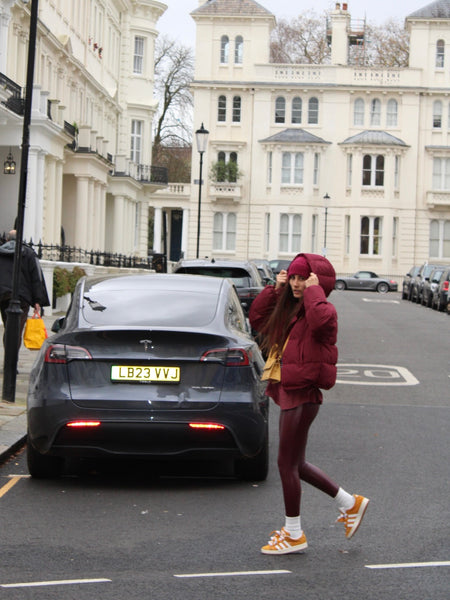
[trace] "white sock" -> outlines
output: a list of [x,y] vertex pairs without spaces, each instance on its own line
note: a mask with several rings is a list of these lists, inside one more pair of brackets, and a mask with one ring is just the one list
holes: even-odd
[[289,534],[292,539],[299,539],[302,534],[301,524],[301,520],[300,516],[295,517],[291,517],[285,516],[285,528]]
[[334,499],[336,502],[340,510],[343,512],[353,507],[355,503],[355,499],[354,496],[348,493],[342,488],[340,487],[337,494]]

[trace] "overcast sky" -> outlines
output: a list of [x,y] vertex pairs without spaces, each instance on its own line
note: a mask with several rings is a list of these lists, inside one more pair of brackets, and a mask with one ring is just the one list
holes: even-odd
[[[347,2],[352,19],[364,19],[375,24],[381,24],[391,17],[403,21],[405,17],[416,10],[431,3],[426,0],[356,0]],[[195,34],[195,24],[189,13],[199,6],[198,0],[162,0],[168,7],[162,18],[158,22],[157,28],[163,34],[176,39],[186,45],[194,46]],[[304,0],[300,2],[293,0],[259,0],[259,4],[274,14],[277,19],[294,17],[307,10],[312,10],[319,16],[335,8],[335,1],[325,0]]]

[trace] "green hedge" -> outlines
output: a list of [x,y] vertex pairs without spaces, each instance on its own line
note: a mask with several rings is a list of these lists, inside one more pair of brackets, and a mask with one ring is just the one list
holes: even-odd
[[56,298],[61,297],[69,293],[73,293],[77,282],[80,278],[86,275],[86,272],[80,267],[76,266],[71,272],[67,268],[55,267],[53,274],[53,291]]

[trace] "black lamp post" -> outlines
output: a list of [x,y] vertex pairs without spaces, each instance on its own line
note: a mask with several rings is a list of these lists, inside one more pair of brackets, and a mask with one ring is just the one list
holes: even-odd
[[330,199],[331,199],[327,192],[323,197],[324,203],[325,214],[324,227],[324,244],[322,253],[326,258],[327,252],[327,222],[328,210],[328,206]]
[[18,203],[18,208],[16,224],[16,241],[13,268],[12,293],[10,302],[7,311],[8,315],[6,322],[4,346],[5,350],[4,355],[3,386],[2,398],[10,403],[15,401],[17,366],[20,343],[20,317],[22,313],[18,293],[21,268],[23,229],[26,195],[29,144],[29,133],[31,118],[33,84],[38,16],[38,0],[32,0],[31,7],[26,86],[23,123],[22,146]]
[[202,179],[203,155],[206,150],[209,132],[209,131],[205,129],[202,122],[201,128],[197,130],[195,134],[196,136],[197,149],[200,155],[199,180],[198,207],[197,230],[196,258],[199,258],[200,225],[201,215],[201,201]]

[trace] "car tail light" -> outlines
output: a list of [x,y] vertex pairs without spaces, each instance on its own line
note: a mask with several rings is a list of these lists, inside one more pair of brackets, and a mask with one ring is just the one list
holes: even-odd
[[45,355],[45,363],[52,363],[65,364],[69,361],[75,359],[92,360],[92,355],[85,349],[81,347],[60,344],[49,345]]
[[189,423],[189,427],[193,429],[200,430],[224,430],[225,428],[224,426],[216,423]]
[[76,428],[89,428],[96,427],[100,426],[101,422],[100,421],[86,420],[80,420],[78,421],[73,421],[66,424],[67,427]]
[[250,363],[248,354],[246,350],[241,348],[223,348],[221,349],[215,349],[205,352],[200,359],[202,362],[215,361],[223,362],[227,366],[248,366]]
[[445,281],[443,284],[442,290],[445,292],[448,292],[449,290],[449,281]]

